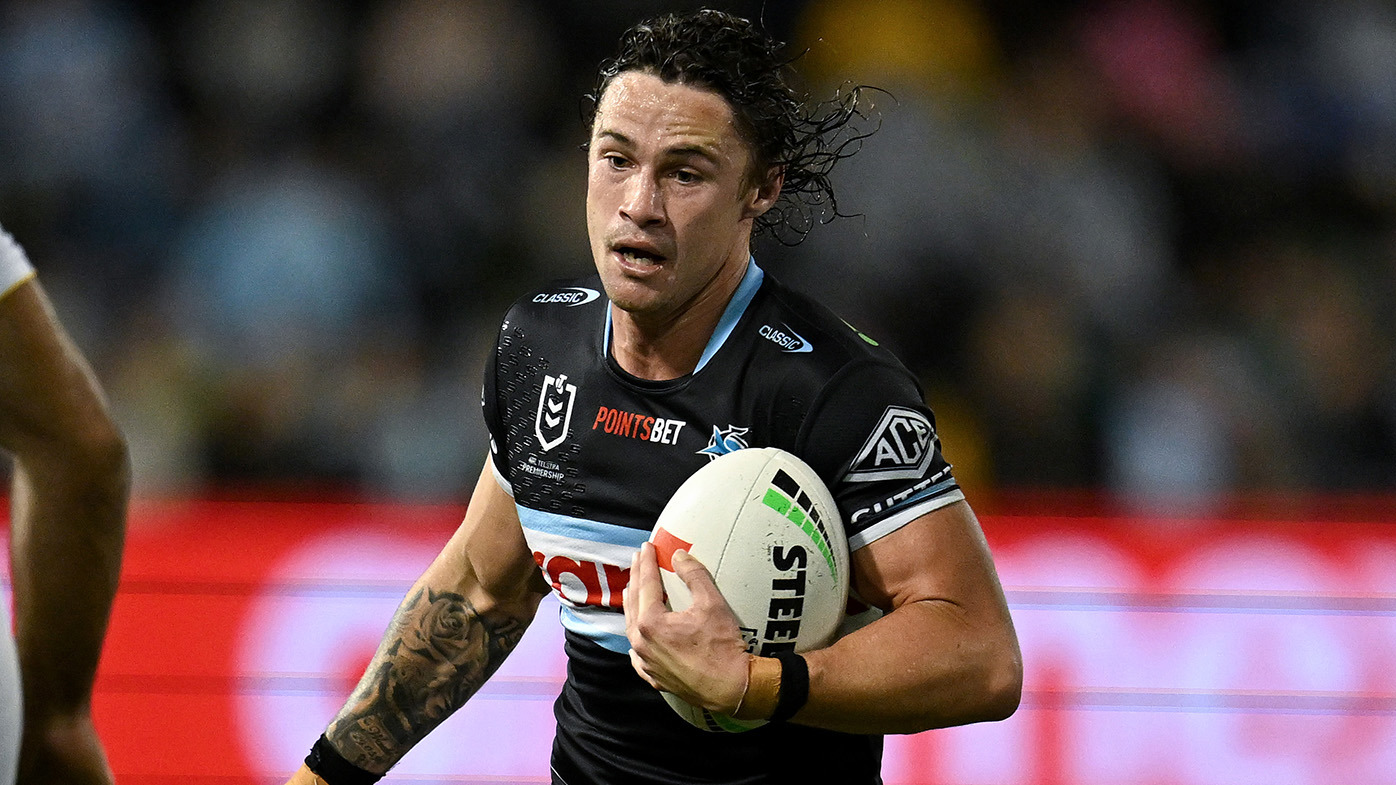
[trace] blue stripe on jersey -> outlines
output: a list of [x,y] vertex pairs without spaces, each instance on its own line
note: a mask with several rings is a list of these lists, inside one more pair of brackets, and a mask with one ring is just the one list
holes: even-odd
[[759,289],[764,278],[764,271],[749,256],[748,267],[742,280],[719,321],[693,373],[700,372],[725,342]]
[[937,483],[914,494],[904,500],[889,508],[888,515],[893,514],[897,511],[916,505],[923,500],[945,492],[956,486],[957,482],[954,477]]
[[[578,611],[565,605],[560,605],[560,621],[564,628],[591,640],[606,649],[622,654],[628,654],[631,648],[628,639],[625,635],[607,630],[589,621]],[[611,612],[607,615],[619,618],[620,629],[624,629],[623,615]]]
[[884,516],[877,521],[849,537],[849,551],[855,551],[882,537],[887,535],[925,514],[964,499],[964,495],[953,478],[949,479],[922,491],[900,502],[885,512]]
[[521,524],[525,528],[556,535],[638,549],[649,537],[650,532],[618,525],[604,523],[537,510],[516,504]]
[[[753,257],[749,257],[748,266],[743,278],[718,323],[693,373],[700,371],[723,345],[759,289],[764,279],[764,272],[755,262]],[[603,337],[603,354],[609,354],[612,328],[611,310],[608,306],[605,310],[605,319]]]

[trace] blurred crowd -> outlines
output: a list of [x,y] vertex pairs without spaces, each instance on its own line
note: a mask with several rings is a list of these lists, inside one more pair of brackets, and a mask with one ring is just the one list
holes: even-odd
[[[757,17],[802,55],[797,64],[815,100],[864,83],[869,139],[835,174],[839,213],[800,244],[758,243],[757,260],[899,353],[923,381],[950,458],[966,488],[1105,488],[1138,501],[1199,506],[1234,490],[1392,490],[1396,478],[1396,6],[1382,0],[1028,2],[1024,0],[714,0],[707,4]],[[582,100],[620,31],[643,16],[696,3],[566,0],[202,0],[156,3],[110,0],[10,0],[0,6],[0,220],[28,249],[63,318],[95,365],[132,444],[138,495],[186,494],[216,489],[345,492],[412,500],[462,500],[487,451],[478,409],[480,366],[504,309],[526,286],[590,269],[585,233]]]

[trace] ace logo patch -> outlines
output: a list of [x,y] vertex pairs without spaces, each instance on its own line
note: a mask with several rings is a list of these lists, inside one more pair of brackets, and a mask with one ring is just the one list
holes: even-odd
[[568,383],[565,375],[553,376],[547,375],[540,395],[535,423],[535,434],[544,452],[548,451],[562,443],[568,435],[577,389],[575,385]]
[[934,430],[926,415],[907,407],[894,405],[887,407],[871,435],[860,449],[845,479],[849,481],[873,481],[920,478],[930,464],[934,454]]

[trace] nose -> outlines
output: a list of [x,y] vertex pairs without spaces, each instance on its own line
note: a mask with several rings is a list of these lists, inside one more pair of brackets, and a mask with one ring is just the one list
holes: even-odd
[[662,190],[654,178],[647,176],[643,173],[637,172],[635,176],[629,178],[626,184],[624,197],[620,206],[620,211],[623,216],[638,226],[662,225],[666,217]]

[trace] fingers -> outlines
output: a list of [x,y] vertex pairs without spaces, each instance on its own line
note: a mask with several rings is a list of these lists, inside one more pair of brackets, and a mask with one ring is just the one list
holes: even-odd
[[694,605],[707,607],[719,605],[726,607],[727,604],[708,569],[697,559],[684,550],[676,550],[672,561],[675,573],[684,583],[692,595]]
[[[629,579],[623,593],[623,609],[626,623],[627,637],[632,647],[630,655],[632,664],[637,672],[648,681],[650,680],[643,666],[643,658],[636,648],[644,648],[646,638],[641,630],[642,620],[648,615],[667,611],[662,605],[663,588],[658,573],[657,561],[652,544],[646,543],[632,557]],[[657,584],[659,588],[657,594],[652,587]],[[653,608],[657,602],[661,606],[657,609]]]
[[707,567],[685,550],[674,551],[671,566],[694,600],[684,611],[672,612],[664,602],[664,587],[654,546],[645,543],[634,556],[623,600],[631,667],[649,686],[670,692],[693,704],[710,707],[735,705],[739,701],[746,674],[746,649],[736,617],[719,591]]
[[636,602],[633,612],[636,619],[657,610],[663,610],[663,589],[654,546],[648,542],[643,544],[633,559],[630,579],[627,585],[629,596]]
[[[627,583],[622,596],[622,606],[628,630],[633,629],[647,611],[650,611],[656,602],[662,603],[663,593],[662,583],[658,575],[657,561],[652,544],[645,543],[632,556]],[[641,590],[647,585],[658,585],[657,590]]]
[[629,630],[633,624],[633,611],[634,603],[632,599],[631,587],[634,585],[634,576],[637,570],[638,550],[632,557],[627,578],[626,586],[622,589],[622,608],[626,624],[627,630]]
[[649,672],[643,660],[637,651],[632,649],[629,656],[632,667],[641,678],[651,686],[657,689],[661,688],[655,679]]

